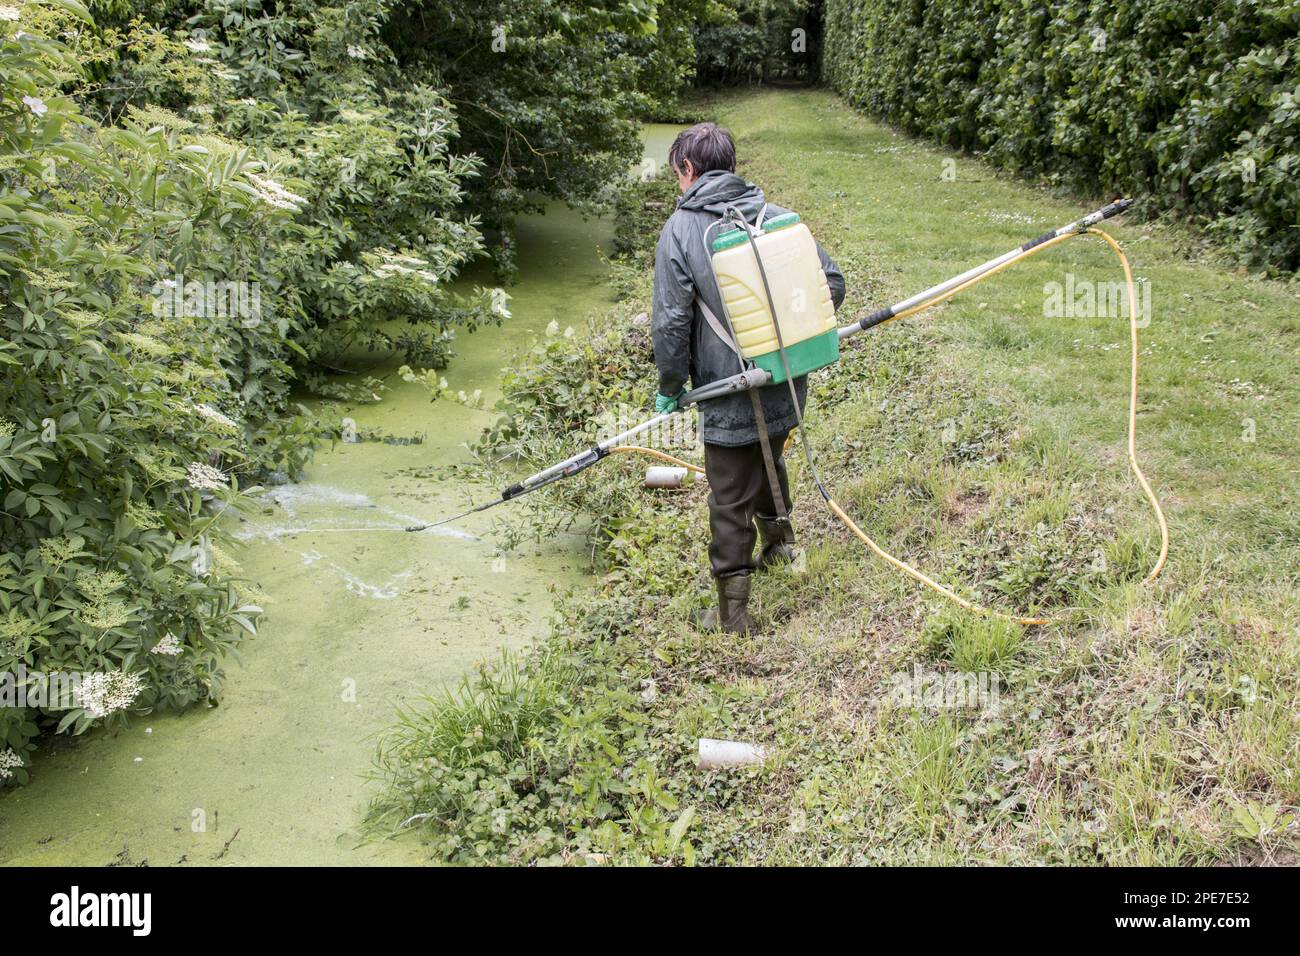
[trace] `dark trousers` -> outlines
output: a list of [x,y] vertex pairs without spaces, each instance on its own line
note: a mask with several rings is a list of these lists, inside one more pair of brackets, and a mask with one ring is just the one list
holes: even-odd
[[[720,578],[753,571],[755,567],[754,555],[756,532],[753,522],[755,514],[775,517],[777,510],[773,498],[760,443],[738,446],[704,444],[704,466],[710,489],[708,500],[711,532],[710,559],[713,575]],[[782,453],[788,432],[770,435],[770,442],[786,511],[792,507],[785,465]]]

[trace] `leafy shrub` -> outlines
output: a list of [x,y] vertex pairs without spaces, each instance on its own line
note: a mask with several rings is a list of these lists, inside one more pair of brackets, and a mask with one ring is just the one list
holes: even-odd
[[[249,311],[189,313],[169,306],[192,288],[169,289],[159,275],[204,275],[213,260],[261,265],[266,248],[291,232],[290,210],[268,203],[257,187],[263,166],[228,141],[182,134],[163,112],[133,111],[116,127],[102,127],[83,116],[61,88],[79,73],[69,47],[49,37],[90,21],[73,0],[54,0],[50,8],[24,7],[17,23],[0,18],[0,328],[0,662],[9,694],[44,694],[40,674],[102,675],[68,707],[6,706],[0,710],[0,742],[24,760],[43,725],[82,731],[98,721],[123,719],[128,710],[188,704],[220,693],[222,655],[254,628],[261,611],[238,587],[217,520],[225,505],[242,503],[244,476],[271,462],[298,466],[310,448],[310,437],[282,428],[274,445],[256,437],[285,404],[288,321]],[[261,306],[274,315],[281,298],[270,289]],[[26,771],[5,767],[4,780],[22,783]]]
[[1079,0],[1047,6],[1025,0],[864,3],[830,0],[826,6],[823,76],[852,103],[904,128],[956,148],[984,152],[993,161],[1012,170],[1049,176],[1074,189],[1141,196],[1147,210],[1169,210],[1191,217],[1249,266],[1292,272],[1300,265],[1300,194],[1295,173],[1300,166],[1300,15],[1295,4],[1163,0],[1137,5]]
[[820,4],[809,0],[731,0],[716,6],[698,21],[695,33],[696,79],[701,84],[716,85],[788,79],[816,80],[819,72],[819,51],[816,46],[820,38]]
[[[474,175],[479,161],[449,151],[457,130],[450,105],[435,90],[412,85],[377,93],[368,63],[383,4],[290,5],[271,18],[256,3],[100,4],[100,24],[75,0],[5,6],[0,21],[0,327],[0,545],[0,671],[7,675],[6,693],[31,705],[0,710],[4,782],[23,782],[33,738],[48,729],[75,731],[157,706],[183,706],[221,693],[221,657],[255,629],[261,611],[223,546],[222,510],[243,505],[249,486],[263,470],[299,474],[320,435],[320,426],[289,400],[294,379],[339,392],[341,386],[318,373],[355,349],[396,349],[425,366],[446,364],[453,327],[493,320],[484,294],[461,300],[445,290],[461,265],[483,249],[474,221],[460,212],[462,181]],[[101,674],[99,692],[70,709],[35,692],[46,674]]]
[[[482,290],[467,298],[449,292],[448,282],[483,246],[475,219],[461,212],[464,183],[476,175],[482,160],[451,152],[460,131],[451,105],[440,92],[394,74],[394,55],[378,36],[392,6],[383,0],[337,5],[286,3],[272,17],[247,0],[216,0],[149,12],[159,20],[131,30],[151,36],[152,44],[134,44],[128,54],[99,69],[106,90],[143,90],[183,116],[191,128],[247,145],[303,198],[295,242],[278,246],[266,279],[293,292],[293,310],[300,319],[292,333],[299,368],[344,368],[354,351],[399,351],[408,362],[440,369],[449,361],[453,327],[471,327],[495,319]],[[187,76],[175,63],[199,67],[196,80],[160,89],[154,74]],[[92,103],[110,116],[130,94],[92,93]],[[340,393],[339,383],[309,374],[307,383],[330,394]],[[185,54],[155,66],[156,50],[170,44]],[[358,387],[350,397],[363,398],[371,389]]]
[[[511,230],[518,214],[542,209],[546,200],[561,200],[576,208],[603,209],[607,188],[641,157],[638,117],[653,110],[652,101],[637,90],[651,64],[641,57],[660,47],[649,41],[657,29],[652,6],[616,0],[577,4],[563,0],[487,0],[442,0],[395,6],[382,31],[402,76],[443,88],[460,113],[460,147],[485,159],[483,175],[469,187],[468,206],[493,232],[497,262],[507,276],[514,270]],[[657,83],[671,82],[682,73],[675,65]]]

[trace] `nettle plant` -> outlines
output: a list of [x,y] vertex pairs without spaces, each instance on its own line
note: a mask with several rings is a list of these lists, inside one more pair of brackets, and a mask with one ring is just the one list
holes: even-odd
[[[222,656],[255,628],[261,610],[238,586],[218,518],[226,506],[244,504],[247,477],[274,455],[304,455],[308,437],[264,445],[268,421],[282,416],[291,302],[266,289],[257,314],[212,307],[213,264],[223,264],[221,281],[257,282],[268,251],[293,233],[294,195],[244,150],[214,137],[188,135],[186,123],[162,111],[140,111],[114,128],[95,125],[62,93],[80,77],[76,59],[55,36],[74,20],[90,22],[76,2],[57,0],[45,8],[23,6],[17,20],[0,15],[0,672],[7,676],[0,716],[0,783],[25,782],[23,764],[38,733],[51,729],[76,732],[158,706],[183,706],[220,693]],[[40,675],[89,675],[76,699],[44,707]]]

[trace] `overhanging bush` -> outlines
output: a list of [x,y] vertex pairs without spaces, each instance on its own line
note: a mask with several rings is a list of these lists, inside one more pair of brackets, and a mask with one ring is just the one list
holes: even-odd
[[[75,0],[0,2],[0,679],[0,784],[22,782],[35,737],[53,729],[76,732],[158,706],[182,706],[220,694],[222,657],[255,627],[261,610],[223,546],[220,512],[267,468],[297,474],[311,452],[318,430],[288,399],[292,383],[351,347],[396,348],[423,365],[443,364],[449,352],[448,328],[487,317],[486,304],[452,298],[444,285],[481,245],[474,223],[459,213],[461,180],[473,174],[477,161],[449,153],[456,128],[451,108],[436,91],[412,85],[376,93],[369,64],[388,55],[372,41],[383,3],[282,8],[273,18],[251,3],[97,5],[99,23]],[[43,674],[80,682],[79,696],[55,695]],[[164,27],[135,15],[168,17]]]
[[1139,5],[1103,0],[1068,0],[1048,6],[1027,0],[910,0],[826,0],[823,76],[850,102],[904,128],[956,148],[982,152],[1000,166],[1031,174],[1044,174],[1075,189],[1142,196],[1146,210],[1171,210],[1193,219],[1248,266],[1292,273],[1300,262],[1300,4],[1229,0],[1157,0]]
[[[167,126],[167,114],[135,113],[112,128],[90,121],[61,90],[80,75],[69,46],[50,38],[88,24],[84,10],[62,0],[49,8],[0,8],[0,284],[0,670],[5,676],[0,721],[0,783],[25,781],[22,764],[43,724],[76,731],[145,707],[188,704],[220,693],[220,657],[254,627],[261,610],[238,589],[215,522],[223,503],[240,502],[240,474],[260,465],[253,440],[284,402],[287,322],[270,320],[281,300],[272,289],[253,291],[246,277],[236,289],[183,279],[205,275],[213,256],[256,273],[265,256],[291,229],[291,210],[266,201],[272,189],[291,196],[245,151],[214,136],[186,136]],[[267,462],[287,456],[291,468],[306,454],[311,440],[300,435],[261,449]],[[53,700],[42,674],[82,680],[79,694]],[[219,294],[224,307],[208,309]]]

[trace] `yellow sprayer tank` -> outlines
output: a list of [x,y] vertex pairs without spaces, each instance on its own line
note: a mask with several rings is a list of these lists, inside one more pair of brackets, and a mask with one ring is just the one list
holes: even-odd
[[792,376],[797,377],[832,363],[838,359],[838,338],[833,301],[812,234],[793,212],[768,220],[752,246],[746,233],[736,228],[717,237],[712,244],[712,264],[726,313],[744,357],[771,374],[775,383],[787,378],[780,354],[776,328],[755,257],[755,244],[763,264]]

